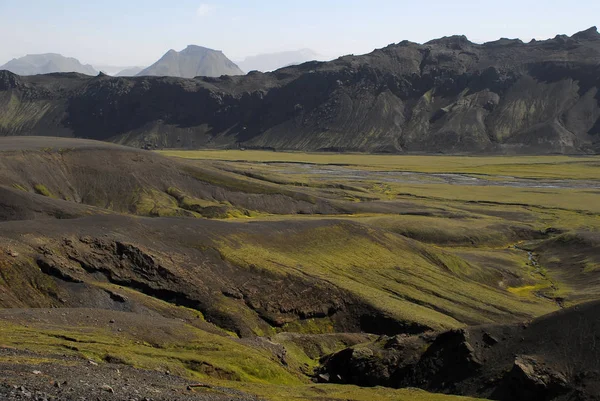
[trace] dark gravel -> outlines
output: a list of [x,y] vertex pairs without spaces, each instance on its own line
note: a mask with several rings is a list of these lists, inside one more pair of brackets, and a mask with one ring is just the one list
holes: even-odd
[[48,401],[86,401],[90,400],[163,401],[193,400],[212,401],[257,401],[258,398],[233,389],[218,387],[190,388],[189,385],[201,384],[163,372],[142,370],[119,364],[98,364],[73,357],[59,356],[43,356],[48,362],[39,364],[33,359],[42,358],[35,353],[7,348],[0,348],[0,401],[23,400]]

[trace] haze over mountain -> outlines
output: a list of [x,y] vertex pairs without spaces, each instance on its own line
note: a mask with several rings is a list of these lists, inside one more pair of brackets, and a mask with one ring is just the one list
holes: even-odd
[[132,77],[137,75],[145,69],[145,67],[140,67],[136,66],[134,67],[130,67],[122,70],[115,74],[114,76],[121,77]]
[[225,56],[222,52],[194,45],[190,45],[180,52],[174,50],[170,50],[159,60],[149,67],[141,71],[137,76],[166,76],[186,78],[193,78],[197,76],[218,77],[222,75],[243,75],[244,73],[239,67]]
[[[0,76],[0,135],[57,135],[93,138],[142,147],[251,147],[310,151],[323,150],[382,152],[481,153],[513,152],[536,153],[587,153],[600,151],[600,36],[595,27],[571,36],[559,35],[552,39],[528,43],[507,39],[481,44],[472,43],[464,36],[447,37],[420,44],[404,41],[362,56],[346,56],[327,63],[315,62],[281,69],[271,73],[252,73],[245,76],[189,79],[167,78],[130,78],[54,76],[33,79],[21,77],[5,72]],[[192,47],[181,53],[169,52],[166,62],[145,70],[159,74],[208,75],[196,65],[197,58],[187,56],[199,53],[224,60],[223,53]]]
[[274,71],[274,70],[288,66],[300,64],[309,61],[319,60],[322,57],[317,53],[310,49],[300,49],[302,50],[280,52],[256,55],[245,58],[243,61],[238,62],[238,66],[243,70],[247,72],[254,71],[254,70],[263,72]]
[[[146,67],[127,65],[115,65],[95,64],[93,67],[98,71],[100,71],[107,75],[114,76],[120,76],[121,73],[126,73],[127,75],[122,76],[134,76]],[[132,74],[133,70],[136,72]]]
[[7,70],[19,75],[32,75],[53,73],[60,72],[75,72],[93,76],[99,73],[90,65],[84,65],[74,58],[67,57],[54,53],[48,53],[44,54],[32,54],[16,59],[14,59],[5,64],[0,66],[0,70]]
[[104,73],[108,75],[114,76],[121,71],[122,71],[131,67],[132,66],[119,66],[100,64],[95,64],[94,67],[95,69]]

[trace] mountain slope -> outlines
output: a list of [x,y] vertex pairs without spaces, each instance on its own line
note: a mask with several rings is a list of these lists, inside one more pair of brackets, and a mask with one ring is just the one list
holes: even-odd
[[191,45],[180,52],[170,50],[159,60],[154,64],[138,73],[137,76],[167,76],[187,78],[192,78],[199,76],[218,77],[222,75],[244,75],[243,71],[241,70],[221,52],[199,46]]
[[[462,36],[445,37],[422,45],[405,41],[362,56],[348,56],[326,63],[307,63],[264,74],[256,72],[245,76],[193,79],[137,77],[129,78],[62,76],[19,77],[6,72],[0,74],[0,135],[54,135],[84,137],[143,147],[247,147],[302,150],[306,151],[327,150],[383,152],[512,153],[590,153],[600,151],[600,35],[594,27],[569,37],[561,35],[549,40],[527,43],[505,39],[480,45],[471,42]],[[185,57],[170,51],[165,60],[181,61],[188,76],[199,74]],[[164,63],[159,74],[181,73],[180,64]]]
[[53,73],[62,72],[75,72],[95,76],[98,72],[90,65],[82,65],[76,58],[68,58],[59,54],[49,53],[47,54],[37,54],[24,56],[18,59],[14,59],[2,66],[0,66],[0,70],[7,70],[19,75],[32,75]]
[[248,57],[238,63],[240,68],[245,71],[260,71],[262,72],[273,71],[280,68],[298,64],[309,61],[317,60],[319,56],[317,53],[310,49],[300,49],[302,50],[279,52],[275,53],[263,54]]

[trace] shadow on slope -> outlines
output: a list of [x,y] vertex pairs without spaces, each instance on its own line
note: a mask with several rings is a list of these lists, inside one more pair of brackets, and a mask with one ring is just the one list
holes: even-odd
[[[0,147],[2,154],[0,161],[0,184],[9,187],[54,198],[102,208],[116,212],[150,216],[231,217],[262,213],[292,214],[297,213],[336,213],[336,209],[325,200],[297,191],[279,188],[274,184],[269,184],[205,166],[192,165],[184,161],[173,160],[150,152],[96,142],[56,138],[0,138]],[[73,206],[74,210],[79,210],[79,206]]]
[[592,302],[541,317],[529,323],[512,325],[480,326],[446,332],[435,335],[383,337],[375,342],[346,349],[324,359],[324,365],[321,377],[338,383],[351,383],[368,386],[381,385],[395,387],[413,386],[438,392],[476,396],[499,400],[596,400],[600,391],[600,357],[596,339],[600,336],[600,302]]

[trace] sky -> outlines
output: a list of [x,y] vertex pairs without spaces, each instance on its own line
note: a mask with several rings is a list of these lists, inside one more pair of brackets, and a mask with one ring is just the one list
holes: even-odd
[[52,52],[75,58],[86,64],[124,66],[145,66],[154,62],[170,49],[181,50],[191,43],[223,51],[229,58],[236,61],[257,54],[309,48],[329,59],[348,54],[363,54],[390,44],[406,40],[422,43],[435,38],[462,33],[475,42],[485,42],[505,37],[525,40],[550,38],[558,34],[571,34],[600,24],[600,0],[543,1],[513,0],[492,1],[450,0],[409,1],[401,0],[221,0],[107,0],[99,1],[77,0],[0,0],[0,64],[25,55]]

